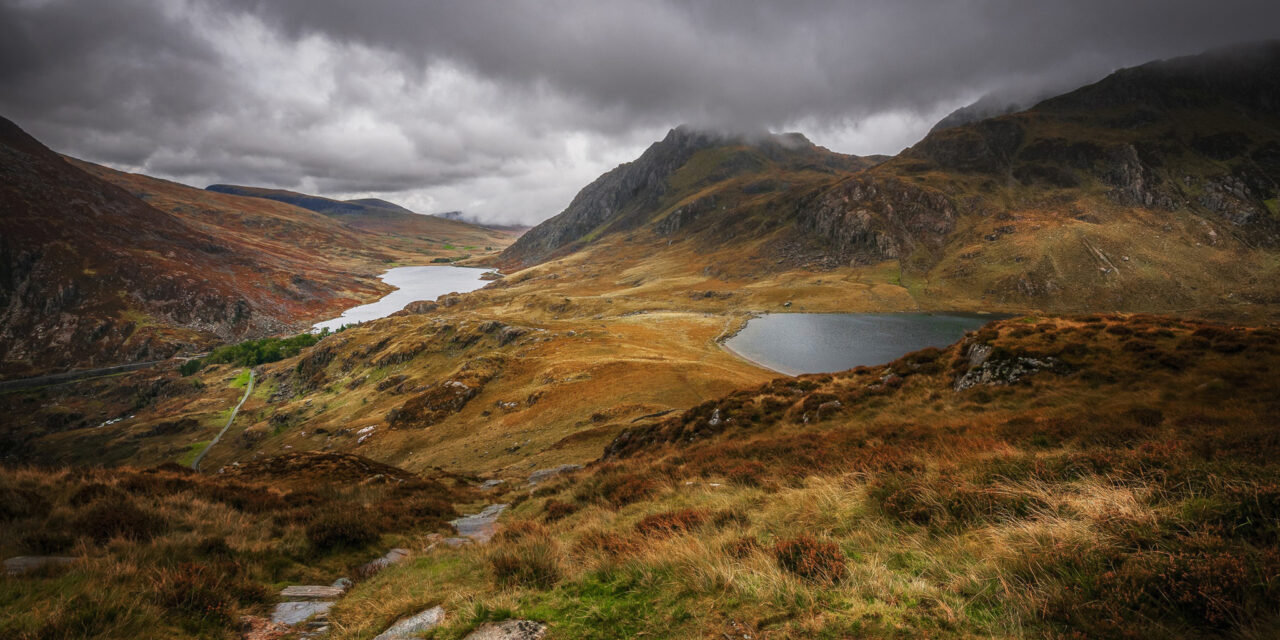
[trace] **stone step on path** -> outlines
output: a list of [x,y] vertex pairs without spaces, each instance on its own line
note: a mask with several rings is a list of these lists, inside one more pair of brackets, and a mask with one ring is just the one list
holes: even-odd
[[75,561],[76,557],[58,556],[17,556],[3,560],[4,573],[10,576],[17,576],[49,566],[59,566],[69,564]]
[[443,541],[450,546],[458,546],[471,543],[482,544],[487,543],[492,537],[496,531],[498,518],[504,510],[508,508],[509,504],[495,504],[487,507],[478,513],[461,517],[450,522],[457,531],[459,537],[447,538]]
[[[461,517],[451,522],[460,536],[442,540],[448,546],[459,546],[465,544],[486,544],[496,532],[498,516],[510,505],[504,504],[493,504],[478,513]],[[508,620],[498,623],[487,623],[467,635],[463,640],[543,640],[547,625],[529,620]],[[373,640],[410,640],[438,626],[443,622],[446,613],[442,606],[434,606],[417,614],[400,618]]]
[[277,604],[271,615],[271,624],[287,627],[295,627],[305,623],[305,630],[299,637],[304,639],[317,638],[328,633],[328,612],[335,603],[353,584],[348,578],[339,578],[330,585],[291,585],[284,588],[279,595],[286,600]]

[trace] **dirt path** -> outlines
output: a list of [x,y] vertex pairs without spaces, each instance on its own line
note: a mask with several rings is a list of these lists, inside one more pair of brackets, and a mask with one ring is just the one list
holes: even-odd
[[194,471],[199,471],[199,467],[200,463],[206,454],[216,445],[232,424],[238,412],[242,406],[249,397],[253,389],[256,374],[254,370],[249,368],[250,375],[245,394],[234,408],[226,424],[210,443],[199,453],[193,461],[191,467]]

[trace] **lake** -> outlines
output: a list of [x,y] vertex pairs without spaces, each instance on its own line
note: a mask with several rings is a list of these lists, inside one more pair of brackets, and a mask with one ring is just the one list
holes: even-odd
[[945,347],[959,340],[965,333],[1004,316],[959,313],[941,314],[915,313],[891,313],[823,314],[786,313],[766,315],[751,319],[739,333],[725,342],[725,346],[733,353],[773,370],[789,375],[836,372],[856,367],[884,364],[911,352],[928,347]]
[[416,266],[394,268],[381,275],[380,280],[398,288],[375,302],[346,309],[340,317],[315,324],[311,330],[319,331],[325,328],[336,330],[342,326],[383,318],[404,308],[408,303],[421,300],[434,300],[440,296],[453,292],[462,293],[481,288],[488,283],[479,277],[492,269],[447,266]]

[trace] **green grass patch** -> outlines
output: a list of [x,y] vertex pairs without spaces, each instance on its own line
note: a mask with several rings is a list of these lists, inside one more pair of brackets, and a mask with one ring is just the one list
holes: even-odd
[[177,459],[177,463],[185,467],[191,466],[194,462],[196,458],[209,444],[212,440],[205,440],[192,443],[188,445],[188,449]]

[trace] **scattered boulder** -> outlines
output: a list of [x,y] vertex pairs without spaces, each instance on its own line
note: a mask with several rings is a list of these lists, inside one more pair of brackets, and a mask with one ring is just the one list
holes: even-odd
[[527,620],[508,620],[498,623],[486,623],[467,635],[463,640],[541,640],[545,637],[547,628],[545,624]]
[[412,616],[406,617],[397,621],[386,630],[374,638],[374,640],[406,640],[417,637],[422,633],[438,626],[444,618],[445,612],[441,606],[436,606]]
[[408,303],[403,309],[408,314],[424,314],[432,312],[438,309],[439,305],[433,301],[427,301],[416,301]]
[[357,571],[358,575],[366,578],[374,575],[388,567],[401,562],[408,558],[410,554],[409,550],[402,548],[393,548],[385,555],[361,566]]
[[531,485],[536,485],[540,483],[562,474],[579,470],[583,468],[582,465],[574,464],[563,464],[556,467],[538,470],[529,475],[528,482]]
[[271,615],[271,622],[291,626],[296,625],[317,616],[326,616],[329,610],[335,602],[329,601],[300,601],[298,602],[282,602],[277,604]]
[[9,575],[20,575],[49,566],[58,566],[73,563],[77,558],[61,556],[19,556],[6,559],[3,562],[5,573]]
[[499,346],[504,346],[529,333],[531,329],[519,326],[505,325],[498,331],[497,335]]

